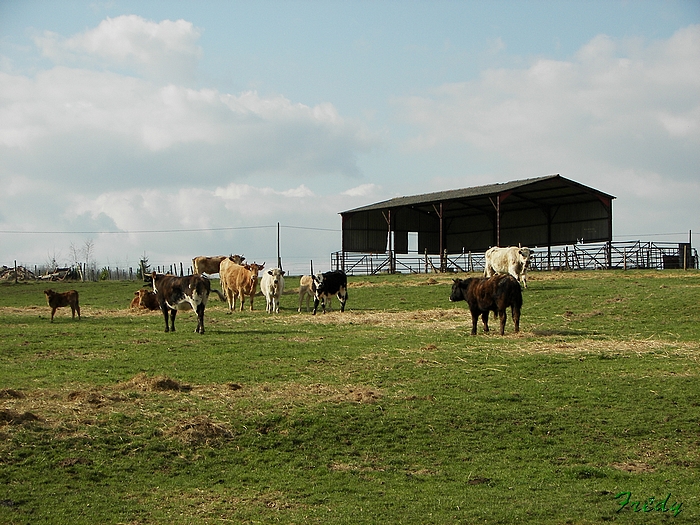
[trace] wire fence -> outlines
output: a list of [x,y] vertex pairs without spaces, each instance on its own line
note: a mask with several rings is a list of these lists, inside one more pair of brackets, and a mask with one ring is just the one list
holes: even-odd
[[[663,243],[634,241],[620,242],[580,244],[558,247],[554,249],[540,248],[531,249],[532,253],[528,269],[532,271],[561,270],[638,269],[698,269],[698,252],[688,243]],[[370,254],[346,252],[335,252],[331,254],[331,268],[344,270],[348,275],[372,275],[382,273],[478,272],[483,272],[485,267],[485,254],[481,252],[463,252],[455,254],[444,253],[442,257],[438,255],[421,254]]]
[[[555,249],[539,248],[532,249],[529,271],[564,270],[633,269],[695,269],[699,267],[698,252],[688,243],[666,243],[630,241],[620,242],[580,244],[559,247]],[[371,275],[383,273],[479,272],[483,272],[485,265],[485,256],[483,252],[463,252],[454,254],[444,253],[442,257],[428,254],[370,254],[346,252],[331,252],[330,265],[332,270],[341,269],[349,275]],[[14,262],[13,266],[0,266],[0,281],[26,281],[30,280],[59,281],[142,281],[142,271],[137,267],[122,268],[109,266],[104,267],[82,264],[61,268],[45,264],[31,267],[21,266]],[[189,263],[175,262],[169,265],[159,265],[146,268],[146,275],[153,271],[183,276],[193,274],[193,268]]]

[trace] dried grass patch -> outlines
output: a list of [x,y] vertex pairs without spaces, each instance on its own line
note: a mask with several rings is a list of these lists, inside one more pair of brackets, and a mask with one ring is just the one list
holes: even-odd
[[216,422],[206,416],[198,416],[193,418],[181,421],[164,433],[168,436],[173,437],[188,445],[211,445],[219,441],[232,438],[234,434],[226,425]]
[[643,462],[637,462],[633,461],[631,462],[621,462],[612,463],[612,467],[618,470],[626,472],[638,474],[641,473],[648,473],[655,472],[655,468]]
[[158,391],[166,391],[187,392],[192,390],[192,386],[184,384],[166,376],[159,376],[151,377],[143,373],[138,375],[126,382],[118,384],[118,388],[125,390],[135,389],[149,392]]

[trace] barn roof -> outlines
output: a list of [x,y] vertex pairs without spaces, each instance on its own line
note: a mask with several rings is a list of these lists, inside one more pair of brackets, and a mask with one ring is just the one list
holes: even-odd
[[[572,244],[582,239],[592,242],[612,241],[612,201],[616,197],[555,174],[541,177],[460,189],[399,197],[342,212],[343,226],[343,251],[352,252],[383,253],[388,249],[400,253],[408,253],[408,232],[418,233],[418,252],[436,253],[485,250],[494,245],[512,245],[547,246]],[[393,236],[387,236],[387,232],[393,232]]]
[[[541,177],[519,180],[503,183],[498,183],[480,186],[415,195],[398,197],[339,213],[341,215],[373,210],[385,210],[407,206],[434,204],[447,201],[482,197],[494,197],[505,192],[517,190],[528,190],[528,197],[539,202],[548,202],[553,204],[579,199],[583,194],[587,195],[596,194],[608,199],[614,199],[615,197],[583,185],[555,174]],[[545,182],[549,184],[539,184]]]

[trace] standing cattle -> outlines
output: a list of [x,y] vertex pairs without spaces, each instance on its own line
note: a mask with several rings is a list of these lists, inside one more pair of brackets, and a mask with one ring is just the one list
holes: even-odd
[[70,306],[72,311],[72,317],[74,320],[77,311],[79,321],[81,317],[79,303],[79,295],[77,291],[73,290],[61,293],[53,291],[51,288],[44,291],[48,304],[51,308],[51,323],[53,321],[56,310],[60,307]]
[[450,300],[452,302],[464,300],[468,303],[472,318],[472,335],[476,335],[478,319],[481,315],[484,327],[484,332],[488,332],[488,318],[491,311],[497,313],[500,319],[500,334],[504,335],[506,320],[506,308],[510,307],[515,328],[515,333],[519,332],[519,322],[523,299],[520,285],[516,279],[509,275],[496,275],[489,278],[482,278],[454,279]]
[[253,299],[256,292],[259,271],[264,268],[264,262],[261,266],[255,263],[243,265],[236,264],[230,256],[221,262],[219,274],[223,293],[227,300],[229,307],[229,313],[235,310],[236,300],[237,295],[240,299],[241,303],[240,310],[242,311],[244,307],[245,298],[250,296],[250,304],[251,312],[253,309]]
[[326,310],[325,299],[336,295],[341,303],[341,312],[344,312],[345,305],[348,298],[347,287],[347,276],[341,269],[313,276],[315,289],[315,293],[313,315],[316,315],[318,304],[321,302],[324,314]]
[[[168,274],[158,274],[153,271],[152,276],[153,290],[156,295],[165,320],[165,332],[175,331],[175,320],[178,308],[185,303],[196,312],[198,320],[195,332],[204,334],[204,314],[211,288],[209,279],[198,275],[179,277]],[[170,328],[168,324],[168,313],[170,313]]]
[[[192,262],[194,274],[214,274],[219,273],[221,262],[228,257],[224,256],[217,256],[213,257],[199,256],[192,259]],[[232,260],[238,264],[242,264],[245,259],[245,257],[238,255],[231,255]]]
[[312,296],[314,296],[314,281],[312,275],[305,275],[300,278],[299,297],[299,303],[298,312],[301,312],[302,303],[304,298],[306,299],[306,311],[309,312],[309,301]]
[[526,247],[513,247],[504,248],[494,247],[486,251],[485,256],[485,264],[484,277],[490,277],[495,274],[510,274],[527,288],[526,272],[530,261],[531,253],[530,249]]
[[133,293],[134,297],[131,302],[130,308],[134,309],[139,308],[151,310],[156,310],[160,309],[160,307],[157,296],[154,292],[145,289],[141,289]]
[[263,272],[260,284],[261,291],[266,299],[266,311],[269,313],[279,313],[279,309],[280,297],[284,290],[284,276],[285,272],[278,268],[273,268]]

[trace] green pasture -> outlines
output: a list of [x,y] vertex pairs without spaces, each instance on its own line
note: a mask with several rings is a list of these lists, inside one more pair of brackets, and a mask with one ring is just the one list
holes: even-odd
[[465,304],[448,302],[452,275],[350,277],[347,311],[314,316],[297,312],[297,278],[288,278],[280,315],[267,315],[263,297],[255,297],[255,310],[230,313],[213,295],[206,310],[204,335],[194,333],[196,322],[193,312],[178,313],[175,333],[165,333],[162,314],[127,309],[139,282],[50,283],[56,291],[79,290],[83,320],[71,320],[69,308],[60,308],[53,323],[43,293],[47,283],[0,284],[0,524],[207,524],[224,523],[443,524],[497,524],[700,523],[700,272],[664,271],[532,272],[524,300],[520,334],[514,334],[510,315],[503,338],[495,331],[470,337],[470,317]]

